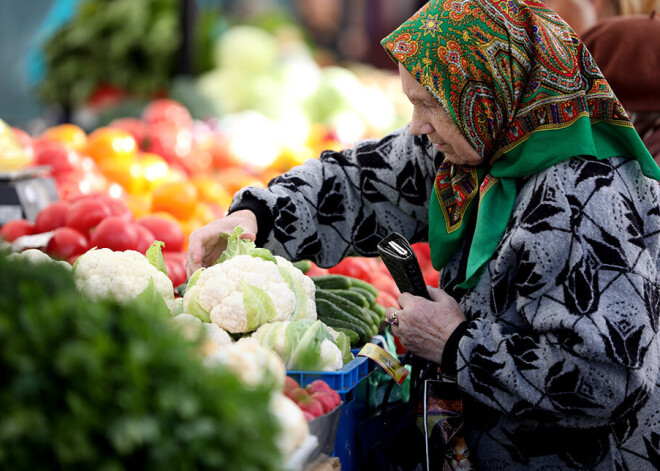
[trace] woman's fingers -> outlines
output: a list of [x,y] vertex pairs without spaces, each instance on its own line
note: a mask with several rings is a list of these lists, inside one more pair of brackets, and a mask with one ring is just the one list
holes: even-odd
[[205,226],[195,231],[190,236],[186,264],[187,277],[190,277],[198,268],[210,266],[214,264],[226,248],[226,239],[221,235],[227,233],[231,234],[236,227],[242,227],[244,231],[240,238],[255,240],[257,231],[257,225],[256,216],[250,210],[237,211],[223,218],[213,221]]

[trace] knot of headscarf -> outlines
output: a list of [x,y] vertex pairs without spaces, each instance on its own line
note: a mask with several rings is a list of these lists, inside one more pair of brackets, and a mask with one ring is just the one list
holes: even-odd
[[394,61],[401,63],[438,101],[470,144],[485,160],[479,168],[462,167],[446,161],[439,168],[430,207],[429,239],[434,267],[440,270],[457,250],[465,234],[467,222],[475,224],[463,288],[476,284],[480,270],[494,253],[510,219],[517,193],[517,181],[577,155],[590,155],[602,159],[617,156],[637,158],[645,175],[660,180],[660,171],[639,138],[622,107],[591,56],[578,37],[559,16],[540,2],[519,0],[498,1],[486,0],[432,0],[381,42]]

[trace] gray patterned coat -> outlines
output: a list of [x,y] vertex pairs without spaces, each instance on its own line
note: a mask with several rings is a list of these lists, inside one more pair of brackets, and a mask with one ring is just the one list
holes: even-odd
[[[660,215],[657,183],[644,178],[636,162],[617,158],[601,161],[586,157],[576,157],[522,181],[512,218],[500,244],[475,287],[467,291],[456,289],[463,254],[458,253],[443,270],[440,286],[457,298],[469,322],[458,346],[456,366],[459,385],[466,395],[465,412],[472,458],[482,470],[570,470],[574,469],[629,470],[660,469],[660,411],[658,314],[660,310]],[[424,137],[413,137],[405,128],[378,141],[364,141],[341,153],[328,152],[274,180],[266,190],[244,189],[235,199],[232,209],[252,209],[257,214],[260,229],[257,242],[292,260],[309,258],[322,266],[332,266],[348,255],[376,256],[376,242],[395,229],[414,242],[427,239],[428,201],[440,155],[435,152]]]

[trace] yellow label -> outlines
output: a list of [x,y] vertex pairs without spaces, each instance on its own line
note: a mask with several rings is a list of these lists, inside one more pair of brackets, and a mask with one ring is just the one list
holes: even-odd
[[399,384],[402,384],[409,372],[398,360],[385,350],[379,346],[373,343],[366,343],[357,355],[360,356],[365,356],[375,361],[380,366]]

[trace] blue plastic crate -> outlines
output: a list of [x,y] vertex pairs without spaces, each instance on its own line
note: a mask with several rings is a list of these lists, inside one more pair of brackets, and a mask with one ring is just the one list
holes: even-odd
[[360,461],[360,447],[358,435],[358,425],[368,417],[369,413],[369,405],[368,400],[370,384],[365,376],[350,392],[341,395],[344,402],[337,432],[333,456],[339,457],[342,471],[362,471],[362,467]]
[[332,389],[336,391],[341,395],[346,394],[352,390],[361,380],[369,374],[369,359],[365,357],[357,357],[348,363],[340,370],[331,372],[319,371],[287,371],[287,375],[293,378],[303,387],[316,380],[321,379],[328,383]]

